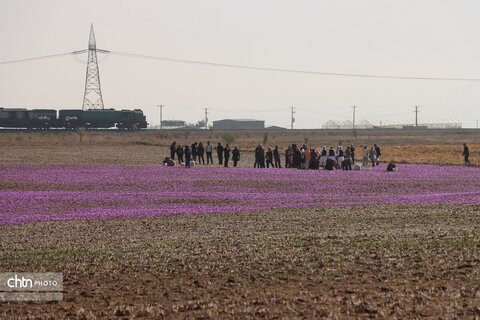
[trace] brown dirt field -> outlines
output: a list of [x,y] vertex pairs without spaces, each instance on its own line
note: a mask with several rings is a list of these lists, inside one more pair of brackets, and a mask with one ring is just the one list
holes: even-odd
[[[0,271],[65,272],[65,300],[60,302],[38,303],[0,303],[0,318],[40,319],[185,318],[192,319],[241,318],[286,318],[290,319],[331,318],[461,318],[480,319],[480,207],[473,205],[398,206],[390,205],[287,210],[246,214],[220,214],[147,218],[142,219],[50,222],[0,227]],[[108,163],[113,164],[159,164],[167,153],[169,144],[174,140],[180,143],[211,140],[225,142],[226,135],[233,135],[242,152],[241,166],[253,166],[253,147],[264,140],[265,131],[251,132],[152,131],[133,132],[18,132],[0,131],[0,162],[60,164]],[[480,158],[480,130],[359,130],[356,144],[377,143],[381,146],[384,160],[394,159],[399,162],[450,164],[462,164],[462,142],[470,144],[472,162],[478,165]],[[266,145],[302,143],[308,138],[308,143],[317,146],[352,142],[349,130],[286,130],[269,132]]]
[[[324,145],[350,144],[352,141],[351,130],[310,130],[250,131],[218,131],[184,130],[161,131],[149,130],[137,132],[119,132],[110,131],[48,132],[22,132],[0,131],[0,162],[73,164],[81,163],[159,164],[168,153],[168,147],[174,140],[181,144],[210,140],[215,144],[219,142],[225,143],[225,136],[235,137],[231,145],[238,145],[244,155],[239,166],[253,166],[252,151],[257,144],[262,143],[266,146],[278,145],[282,148],[292,143],[300,144],[306,142],[317,147]],[[463,141],[469,144],[472,164],[480,166],[480,130],[465,129],[461,130],[359,130],[356,142],[358,159],[360,155],[360,145],[378,143],[382,148],[382,160],[387,161],[392,160],[402,163],[462,164]],[[265,134],[267,132],[267,143],[263,143]]]
[[[307,140],[307,144],[318,146],[323,145],[336,145],[341,142],[345,145],[355,142],[351,130],[316,129],[291,130],[214,130],[210,131],[200,130],[182,130],[145,130],[137,132],[122,132],[115,130],[91,131],[38,131],[30,132],[26,131],[0,130],[0,145],[4,146],[67,145],[129,145],[136,144],[168,146],[174,140],[182,144],[208,140],[225,143],[225,138],[233,138],[235,144],[244,149],[253,148],[259,143],[283,146],[293,143],[301,144]],[[356,144],[370,144],[377,143],[383,146],[428,145],[460,145],[464,142],[470,144],[478,144],[480,137],[480,129],[415,130],[371,129],[357,130]],[[266,136],[267,143],[263,143]]]
[[480,317],[480,207],[475,205],[443,206],[387,206],[330,208],[237,214],[219,214],[122,220],[51,222],[0,228],[0,270],[65,272],[65,301],[49,303],[0,303],[0,317],[41,319],[154,318],[208,319],[213,318],[339,318],[462,318],[471,319]]

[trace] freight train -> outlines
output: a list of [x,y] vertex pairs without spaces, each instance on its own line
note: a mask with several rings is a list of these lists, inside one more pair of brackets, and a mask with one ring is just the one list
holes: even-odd
[[0,127],[13,128],[40,129],[47,129],[54,128],[72,130],[83,128],[117,128],[121,130],[139,130],[147,127],[146,118],[141,109],[127,110],[103,109],[79,110],[61,110],[57,111],[53,109],[38,109],[28,110],[25,108],[0,108]]

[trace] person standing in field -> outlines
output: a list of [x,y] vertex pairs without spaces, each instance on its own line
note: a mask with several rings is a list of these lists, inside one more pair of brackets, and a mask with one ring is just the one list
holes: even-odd
[[260,157],[261,147],[259,144],[255,149],[254,154],[255,152],[255,159],[254,168],[260,168]]
[[374,146],[372,146],[368,153],[368,155],[372,163],[372,167],[375,167],[375,163],[377,162],[377,156],[376,151]]
[[272,147],[268,147],[268,149],[266,153],[266,166],[268,169],[271,165],[272,168],[274,168],[273,157],[273,152],[271,148]]
[[208,164],[213,164],[213,160],[212,155],[213,151],[213,147],[210,143],[210,141],[207,141],[206,149],[207,163]]
[[376,154],[376,164],[379,165],[380,161],[381,151],[380,147],[376,144],[374,144],[374,146]]
[[179,164],[183,164],[183,159],[184,151],[183,149],[179,144],[178,147],[177,146],[176,152]]
[[234,167],[237,167],[237,164],[240,159],[240,152],[237,146],[235,146],[233,151],[232,154],[232,158],[234,165]]
[[324,146],[323,145],[322,150],[320,154],[320,161],[319,165],[324,168],[325,167],[328,153],[327,154],[326,146]]
[[302,154],[301,150],[297,147],[295,146],[293,158],[293,167],[297,169],[301,169],[302,159]]
[[170,157],[173,161],[175,159],[176,147],[176,141],[175,141],[171,144],[170,149]]
[[311,148],[310,153],[310,169],[319,169],[319,162],[318,155],[315,149],[316,148]]
[[466,143],[463,143],[464,150],[463,150],[464,162],[466,164],[470,164],[469,157],[470,153],[469,155],[469,148]]
[[345,158],[346,159],[350,159],[351,162],[351,150],[350,146],[347,146],[347,147],[344,154]]
[[219,164],[220,165],[224,164],[223,163],[223,149],[224,149],[220,142],[219,142],[217,146],[217,153]]
[[336,158],[335,151],[333,147],[334,146],[330,146],[330,148],[328,152],[328,159],[334,160],[335,162]]
[[201,164],[199,163],[205,164],[204,156],[205,150],[202,142],[201,141],[198,145],[197,150],[198,163]]
[[304,165],[304,169],[308,170],[309,168],[310,170],[311,153],[311,147],[305,147],[304,152],[304,161],[305,159]]
[[187,145],[184,150],[185,160],[185,168],[191,168],[190,163],[192,159],[191,158],[191,152],[189,146]]
[[341,166],[343,162],[345,159],[344,152],[342,146],[338,146],[337,155],[337,163]]
[[229,157],[230,159],[230,151],[229,144],[226,144],[226,145],[223,150],[224,152],[224,167],[228,167]]
[[362,166],[368,166],[369,157],[368,148],[367,150],[367,145],[364,145],[362,151]]
[[285,168],[291,168],[292,164],[292,159],[291,161],[292,155],[292,150],[291,146],[287,146],[289,147],[285,150]]
[[353,166],[355,163],[355,147],[352,143],[350,146],[351,160]]
[[275,168],[281,168],[280,155],[279,151],[278,146],[275,146],[273,153],[274,157],[275,164]]
[[265,150],[263,146],[261,144],[260,146],[259,160],[260,166],[261,168],[265,168]]
[[197,160],[197,142],[195,142],[191,145],[191,149],[192,159],[195,163]]

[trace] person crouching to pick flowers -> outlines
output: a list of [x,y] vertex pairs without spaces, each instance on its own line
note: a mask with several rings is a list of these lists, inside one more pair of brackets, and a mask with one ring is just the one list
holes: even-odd
[[396,171],[396,166],[393,160],[393,158],[389,163],[387,167],[387,172],[392,172]]

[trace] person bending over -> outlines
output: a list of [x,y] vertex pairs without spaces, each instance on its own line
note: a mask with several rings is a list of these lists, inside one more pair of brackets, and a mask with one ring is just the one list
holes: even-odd
[[387,172],[392,172],[396,171],[396,166],[393,160],[391,160],[388,165],[387,168]]

